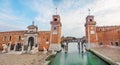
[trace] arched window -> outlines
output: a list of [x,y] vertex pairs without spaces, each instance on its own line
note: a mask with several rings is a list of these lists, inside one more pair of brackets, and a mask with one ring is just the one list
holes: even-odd
[[56,27],[54,27],[54,30],[56,30]]
[[3,41],[6,41],[6,36],[4,36],[3,39]]
[[47,38],[46,40],[46,44],[49,44],[49,40]]
[[103,45],[102,41],[100,44],[99,42],[99,45]]
[[57,21],[57,18],[55,18],[54,21]]
[[18,40],[20,41],[21,40],[21,36],[20,35]]
[[111,42],[111,45],[113,45],[113,42]]
[[92,19],[90,19],[90,22],[92,22]]
[[9,41],[13,40],[12,39],[12,37],[10,35]]
[[48,42],[48,39],[45,40]]
[[119,43],[117,42],[115,42],[116,46],[119,46]]
[[100,28],[99,31],[102,31]]

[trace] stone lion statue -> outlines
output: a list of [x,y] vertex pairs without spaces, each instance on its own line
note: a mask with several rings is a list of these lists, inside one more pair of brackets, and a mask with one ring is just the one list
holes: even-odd
[[7,51],[8,46],[6,44],[2,44],[3,49],[2,52],[2,53],[6,53]]
[[34,45],[31,51],[31,54],[34,54],[38,52],[38,47],[34,47]]

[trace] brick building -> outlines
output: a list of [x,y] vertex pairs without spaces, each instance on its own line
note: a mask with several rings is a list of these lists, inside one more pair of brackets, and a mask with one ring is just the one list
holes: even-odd
[[88,45],[88,47],[94,47],[102,45],[107,45],[116,46],[120,46],[120,26],[96,26],[96,21],[94,20],[94,16],[90,15],[89,14],[86,18],[85,28],[86,32],[86,37]]
[[51,25],[51,30],[49,31],[38,31],[38,27],[34,25],[34,22],[32,23],[33,24],[27,27],[28,29],[29,30],[16,31],[12,31],[0,32],[0,49],[2,49],[2,44],[5,44],[9,46],[7,47],[11,49],[8,50],[21,51],[23,47],[23,51],[27,51],[29,47],[31,51],[33,47],[37,47],[40,49],[38,50],[43,50],[45,48],[48,50],[54,50],[59,51],[61,49],[60,45],[61,47],[60,43],[61,39],[61,25],[62,27],[60,20],[60,16],[58,15],[53,15],[52,20],[50,23]]

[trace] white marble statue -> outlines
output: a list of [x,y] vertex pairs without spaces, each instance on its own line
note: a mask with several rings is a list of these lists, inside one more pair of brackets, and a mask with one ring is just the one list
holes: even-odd
[[43,53],[46,54],[47,52],[47,50],[44,46],[43,48]]
[[3,49],[2,52],[2,53],[6,53],[7,51],[8,46],[6,44],[2,44]]
[[33,46],[31,52],[31,54],[34,54],[38,52],[38,47]]
[[53,50],[52,51],[52,54],[55,54],[58,53]]

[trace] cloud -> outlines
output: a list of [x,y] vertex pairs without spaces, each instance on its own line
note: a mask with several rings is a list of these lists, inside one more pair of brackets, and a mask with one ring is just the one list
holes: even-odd
[[9,0],[2,0],[0,3],[0,27],[1,27],[0,31],[5,31],[18,30],[22,30],[26,29],[25,25],[26,26],[24,21],[26,20],[26,21],[28,20],[24,18],[22,14],[21,15],[17,15],[13,12],[16,12],[12,9],[12,5]]
[[[84,6],[80,8],[79,7],[76,9],[72,9],[72,10],[68,9],[69,10],[66,14],[66,12],[62,14],[62,17],[63,21],[62,19],[63,23],[62,21],[63,25],[63,35],[70,36],[70,35],[78,37],[83,37],[81,36],[85,35],[85,29],[84,25],[86,21],[85,20],[85,19],[88,14],[88,10],[90,7],[91,11],[91,15],[94,15],[95,19],[96,23],[97,21],[97,26],[107,26],[116,25],[120,25],[120,17],[119,19],[120,15],[119,16],[120,12],[120,1],[118,0],[108,0],[110,1],[104,0],[94,0],[94,1],[88,4],[87,4]],[[66,7],[70,8],[69,7],[73,8],[72,7],[73,4],[72,3],[67,3],[67,5],[70,5]],[[75,2],[74,4],[79,4],[76,2]]]
[[107,1],[105,0],[101,0],[99,1],[95,1],[94,5],[97,5],[93,7],[93,11],[94,9],[93,13],[94,13],[97,24],[98,25],[102,26],[105,25],[118,25],[119,24],[120,26],[119,22],[120,22],[119,16],[120,17],[119,13],[120,15],[120,1],[118,0],[111,0]]
[[[4,25],[6,24],[11,27],[12,30],[14,26],[10,26],[13,24],[19,24],[17,28],[16,26],[16,29],[21,27],[21,29],[26,28],[27,25],[34,19],[38,26],[40,31],[43,30],[50,30],[50,22],[52,19],[52,15],[57,14],[54,12],[56,12],[55,8],[57,7],[58,9],[57,11],[60,16],[61,16],[62,28],[62,35],[66,36],[70,36],[81,37],[85,35],[85,29],[84,25],[86,21],[85,20],[85,19],[88,14],[88,9],[91,9],[91,15],[94,15],[95,17],[95,21],[97,22],[97,26],[106,25],[104,26],[115,25],[120,24],[119,21],[120,23],[120,0],[88,0],[31,0],[27,1],[27,0],[22,1],[24,0],[20,1],[24,6],[24,7],[28,8],[34,12],[32,12],[28,13],[32,16],[33,14],[34,16],[33,18],[29,17],[31,16],[23,15],[27,13],[25,12],[18,16],[19,15],[15,15],[14,11],[13,11],[11,6],[10,5],[8,0],[6,3],[7,4],[4,4],[6,7],[0,9],[0,22],[4,23],[3,22],[3,21],[6,22]],[[12,23],[8,22],[9,21],[15,21]],[[21,25],[20,24],[24,24],[23,26],[19,26]],[[7,24],[11,23],[10,24],[10,25]],[[3,25],[2,23],[1,25]],[[34,15],[35,14],[37,15]]]

